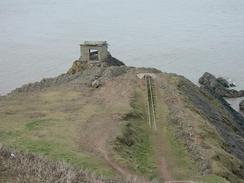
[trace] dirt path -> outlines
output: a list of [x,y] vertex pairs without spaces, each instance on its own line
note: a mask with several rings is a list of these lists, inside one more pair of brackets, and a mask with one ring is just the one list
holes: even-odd
[[119,163],[114,162],[114,160],[110,157],[112,156],[108,154],[106,150],[104,150],[101,148],[99,148],[100,153],[101,153],[108,164],[116,171],[124,177],[128,178],[132,177],[132,173],[131,175],[127,169],[122,167],[117,164]]
[[162,129],[164,128],[167,121],[167,118],[168,112],[166,104],[161,100],[163,97],[160,92],[161,92],[159,87],[161,82],[160,79],[155,77],[154,80],[152,77],[148,76],[149,77],[145,77],[144,87],[143,87],[145,91],[145,101],[147,117],[147,122],[152,131],[151,139],[152,139],[154,153],[159,175],[166,181],[173,180],[172,177],[171,173],[169,170],[167,165],[165,149],[169,148],[165,145],[167,144],[164,138],[164,135],[161,135],[164,133]]
[[154,81],[155,83],[154,89],[155,95],[156,105],[157,105],[156,109],[156,113],[157,127],[158,130],[153,134],[153,138],[154,148],[156,159],[159,170],[160,175],[162,176],[165,181],[173,180],[173,177],[170,171],[169,171],[166,159],[167,159],[166,156],[165,150],[169,147],[167,147],[167,143],[164,138],[163,133],[164,133],[162,129],[164,128],[167,122],[167,118],[168,112],[166,104],[161,100],[163,96],[161,94],[160,87],[159,89],[160,84],[160,80],[156,78]]
[[159,166],[161,175],[163,176],[164,180],[169,181],[167,180],[172,180],[172,178],[171,174],[168,169],[167,164],[164,158],[165,157],[161,157],[161,160],[159,162]]
[[130,75],[124,75],[126,76],[116,78],[112,80],[108,80],[103,87],[99,88],[95,90],[91,90],[90,95],[91,95],[88,100],[88,104],[92,106],[89,112],[91,113],[87,121],[83,122],[80,127],[80,141],[79,141],[81,148],[82,148],[98,156],[105,161],[107,165],[113,169],[120,175],[124,177],[129,178],[133,176],[128,169],[128,168],[120,164],[114,160],[111,154],[111,146],[110,141],[115,138],[120,130],[121,126],[121,120],[122,116],[130,111],[130,98],[134,92],[135,82],[131,78],[133,77]]
[[[81,139],[80,141],[81,147],[99,156],[106,161],[109,166],[124,177],[129,178],[133,176],[127,167],[124,167],[113,159],[109,146],[107,143],[109,140],[116,136],[117,132],[120,128],[120,119],[122,115],[128,113],[130,109],[129,102],[135,88],[135,83],[147,91],[145,85],[145,81],[136,79],[131,81],[132,76],[127,76],[127,77],[118,81],[114,80],[107,82],[105,86],[99,89],[92,93],[92,97],[89,97],[89,105],[91,105],[91,109],[87,110],[92,114],[88,117],[88,121],[84,122],[81,126]],[[163,132],[162,128],[167,121],[167,107],[165,103],[160,99],[164,98],[162,97],[159,91],[160,81],[154,79],[155,85],[153,87],[155,98],[156,107],[155,111],[157,124],[151,124],[152,128],[152,141],[155,153],[156,161],[159,173],[164,180],[172,180],[172,175],[168,168],[167,163],[167,158],[165,155],[165,149],[167,149],[166,141],[163,138]],[[146,91],[144,96],[146,97]],[[157,130],[154,128],[157,127]]]

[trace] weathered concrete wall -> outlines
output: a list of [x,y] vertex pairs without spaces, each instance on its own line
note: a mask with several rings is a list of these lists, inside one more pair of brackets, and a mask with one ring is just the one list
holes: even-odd
[[90,60],[90,57],[89,50],[92,49],[98,50],[98,60],[96,61],[103,61],[107,59],[109,55],[108,48],[107,50],[107,45],[99,45],[95,46],[94,44],[94,46],[90,45],[80,45],[80,54],[81,52],[80,60],[83,61],[89,61],[87,62],[91,61],[91,62],[95,60]]
[[105,46],[100,47],[100,58],[102,61],[106,59],[107,57],[108,59],[109,54],[108,50],[107,45],[103,45]]

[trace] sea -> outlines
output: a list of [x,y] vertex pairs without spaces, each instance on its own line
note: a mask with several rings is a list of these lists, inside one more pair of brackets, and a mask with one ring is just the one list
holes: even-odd
[[86,40],[94,41],[99,40],[106,40],[109,44],[109,50],[113,56],[131,66],[150,67],[155,67],[165,72],[173,72],[184,76],[197,84],[198,78],[205,72],[209,72],[219,77],[223,77],[237,84],[237,89],[244,89],[244,0],[238,0],[122,0],[7,0],[0,0],[0,94],[3,95],[26,83],[37,81],[43,78],[56,76],[67,71],[75,59],[79,58],[79,44]]

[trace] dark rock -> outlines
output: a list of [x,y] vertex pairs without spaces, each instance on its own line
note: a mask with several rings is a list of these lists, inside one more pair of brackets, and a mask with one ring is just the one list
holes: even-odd
[[199,78],[199,83],[202,85],[207,86],[214,87],[218,84],[217,80],[215,76],[207,72],[206,71],[200,79]]
[[99,67],[103,67],[120,66],[125,66],[125,64],[119,60],[115,58],[110,55],[109,55],[107,59],[104,61],[92,63],[93,62],[87,62],[79,60],[74,61],[72,67],[68,70],[67,74],[73,75],[79,73],[83,72],[83,71],[88,69],[94,66]]
[[124,66],[125,64],[121,61],[115,58],[110,55],[104,63],[103,67],[104,66]]
[[243,110],[244,112],[244,100],[242,100],[239,105],[240,106],[240,110]]
[[207,89],[216,94],[222,97],[234,98],[238,97],[242,97],[244,96],[244,92],[243,90],[239,91],[233,89],[229,89],[226,87],[228,82],[228,81],[225,80],[221,78],[218,78],[218,79],[213,75],[207,72],[199,79],[199,83],[203,86],[201,87]]
[[217,78],[217,81],[224,86],[224,87],[229,88],[230,86],[229,82],[225,79],[221,77]]

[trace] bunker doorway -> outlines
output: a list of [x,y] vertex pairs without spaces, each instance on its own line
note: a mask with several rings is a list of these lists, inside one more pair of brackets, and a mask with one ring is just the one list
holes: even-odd
[[89,49],[89,60],[94,61],[98,61],[99,60],[98,51],[97,49]]

